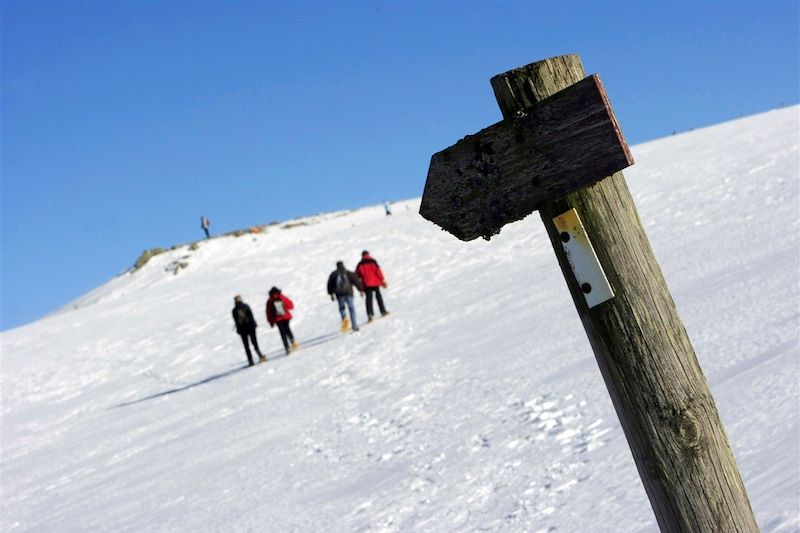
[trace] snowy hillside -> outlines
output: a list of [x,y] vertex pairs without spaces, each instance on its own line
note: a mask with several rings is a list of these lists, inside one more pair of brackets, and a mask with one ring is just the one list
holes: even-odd
[[[1,334],[2,422],[0,529],[5,532],[143,531],[438,531],[654,531],[657,526],[622,432],[538,215],[507,227],[490,242],[461,243],[420,217],[413,200],[394,204],[391,218],[379,206],[317,216],[268,227],[264,233],[214,239],[158,255],[136,272],[121,275],[50,317]],[[715,397],[760,526],[764,532],[800,531],[800,231],[798,227],[800,108],[791,107],[633,147],[636,165],[625,172],[646,229]],[[364,248],[372,252],[389,279],[385,299],[392,314],[352,334],[339,334],[338,308],[326,296],[325,283],[339,258],[352,270]],[[277,284],[296,304],[292,326],[303,348],[284,358],[277,330],[269,328],[262,312],[267,290]],[[259,341],[271,361],[249,369],[229,312],[238,292],[251,305],[259,322]],[[360,319],[365,317],[363,302],[356,297]]]

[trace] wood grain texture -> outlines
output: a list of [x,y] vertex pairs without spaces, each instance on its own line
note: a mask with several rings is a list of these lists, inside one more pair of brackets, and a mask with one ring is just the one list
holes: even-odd
[[616,121],[599,77],[594,75],[564,89],[508,119],[466,137],[453,146],[432,156],[419,214],[463,240],[468,241],[481,236],[488,239],[506,224],[523,218],[549,200],[557,198],[631,165],[633,160]]
[[[541,207],[540,213],[613,402],[661,531],[732,532],[759,531],[709,387],[645,234],[622,172],[618,173]],[[494,77],[491,82],[503,116],[508,117],[585,77],[579,57],[572,55],[545,60]],[[589,310],[569,266],[552,219],[571,208],[577,209],[616,297]]]

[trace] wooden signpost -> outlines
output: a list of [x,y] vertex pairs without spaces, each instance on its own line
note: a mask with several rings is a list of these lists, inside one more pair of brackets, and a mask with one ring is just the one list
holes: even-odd
[[491,81],[504,120],[433,156],[419,213],[463,240],[493,236],[505,225],[538,209],[624,431],[661,531],[732,532],[759,531],[712,395],[644,231],[621,171],[633,162],[598,76],[585,77],[580,59],[574,54],[541,61],[494,77]]

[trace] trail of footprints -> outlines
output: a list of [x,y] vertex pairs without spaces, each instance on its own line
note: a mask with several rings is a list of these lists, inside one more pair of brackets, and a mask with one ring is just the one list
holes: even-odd
[[[400,467],[403,473],[400,482],[407,486],[407,498],[390,504],[369,498],[362,500],[352,514],[351,519],[366,520],[374,525],[388,516],[414,516],[414,511],[440,497],[462,499],[466,509],[473,509],[489,531],[511,526],[538,529],[560,508],[567,504],[569,492],[591,477],[589,453],[605,445],[612,429],[600,419],[585,421],[586,402],[569,395],[561,398],[548,394],[528,400],[512,400],[500,408],[494,408],[484,430],[463,441],[454,442],[474,420],[453,420],[453,413],[445,413],[440,420],[428,398],[439,396],[431,389],[417,394],[411,394],[397,402],[391,417],[385,419],[370,411],[342,418],[335,423],[335,431],[323,431],[307,434],[304,441],[306,455],[334,465],[343,462],[357,465],[357,470],[363,469],[365,460],[388,472]],[[485,459],[475,460],[475,454],[487,454]],[[465,516],[453,517],[454,525]],[[551,524],[544,531],[558,529]],[[343,383],[333,380],[334,387]]]
[[[585,426],[583,422],[582,408],[586,406],[586,401],[574,402],[574,395],[570,394],[560,401],[552,395],[546,395],[542,397],[524,402],[520,401],[511,402],[511,406],[523,424],[534,427],[535,433],[521,438],[526,440],[543,441],[547,439],[552,439],[566,449],[571,448],[580,453],[588,452],[600,447],[608,440],[604,438],[611,428],[601,428],[602,420],[598,419]],[[508,447],[515,447],[519,445],[519,441],[512,441]]]

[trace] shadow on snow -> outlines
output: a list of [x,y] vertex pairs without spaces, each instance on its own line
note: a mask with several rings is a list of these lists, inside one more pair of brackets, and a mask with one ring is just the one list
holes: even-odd
[[[249,368],[249,365],[243,365],[208,377],[196,382],[185,385],[164,391],[134,400],[117,404],[113,408],[125,407],[167,396],[174,394],[222,379]],[[341,333],[329,333],[303,342],[300,347],[307,348],[324,344],[342,336]],[[279,359],[287,358],[289,356],[282,350],[277,350],[267,355],[267,362]]]

